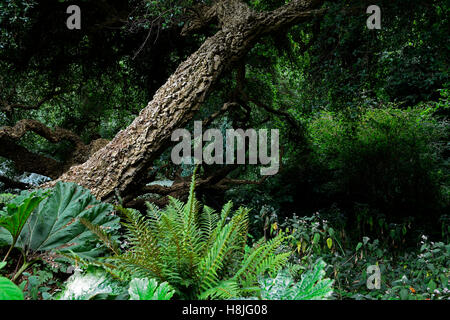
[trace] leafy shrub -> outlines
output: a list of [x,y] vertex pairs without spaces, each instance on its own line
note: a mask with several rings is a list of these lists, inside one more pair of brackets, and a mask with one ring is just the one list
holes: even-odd
[[55,292],[59,291],[58,288],[62,282],[59,278],[61,275],[57,273],[57,269],[52,267],[47,264],[41,264],[37,263],[33,265],[33,269],[23,273],[23,279],[19,286],[21,288],[23,288],[25,299],[37,300],[41,299],[48,300],[52,298],[52,291]]
[[387,280],[391,284],[385,292],[383,299],[420,300],[427,299],[447,300],[450,299],[450,281],[450,244],[441,242],[431,242],[424,236],[418,253],[407,253],[399,259],[398,265],[391,271]]
[[338,233],[327,220],[322,217],[318,212],[317,212],[310,216],[300,217],[294,214],[291,218],[286,218],[285,221],[280,224],[280,227],[285,229],[290,235],[288,239],[290,246],[295,248],[298,256],[303,257],[313,254],[320,254],[326,252],[333,252],[337,250],[342,250],[341,240],[342,230]]
[[[396,249],[395,238],[389,238],[389,241],[372,240],[368,237],[363,237],[358,243],[341,235],[345,234],[318,214],[308,217],[296,217],[286,221],[282,226],[289,230],[290,235],[288,243],[298,249],[291,257],[287,266],[294,279],[308,271],[309,267],[313,265],[317,259],[322,259],[328,264],[325,268],[327,276],[334,280],[334,292],[331,298],[346,299],[445,299],[449,298],[450,254],[450,244],[442,242],[430,242],[427,237],[423,236],[419,247]],[[367,272],[368,266],[378,265],[381,275],[381,288],[370,290],[367,286],[368,276]],[[333,240],[328,247],[330,237]]]
[[430,114],[419,108],[405,111],[392,108],[367,110],[357,121],[350,121],[332,113],[321,113],[309,126],[310,137],[315,161],[328,170],[329,179],[323,187],[324,192],[348,198],[355,202],[364,203],[384,213],[388,216],[403,217],[417,213],[428,217],[430,213],[437,214],[447,205],[443,196],[443,186],[448,186],[448,169],[443,157],[444,141],[448,138],[447,123],[433,119]]

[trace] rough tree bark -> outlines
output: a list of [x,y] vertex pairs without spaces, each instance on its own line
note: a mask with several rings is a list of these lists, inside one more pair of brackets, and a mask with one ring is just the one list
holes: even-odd
[[[248,51],[261,36],[314,17],[321,12],[319,8],[324,1],[316,0],[295,0],[271,12],[256,12],[239,0],[217,0],[212,6],[200,8],[201,14],[184,28],[185,33],[200,29],[215,19],[219,22],[220,30],[204,42],[198,50],[182,63],[168,80],[155,94],[152,101],[144,108],[130,126],[118,133],[109,144],[95,153],[85,163],[72,167],[57,180],[74,182],[87,188],[99,199],[107,199],[117,191],[121,194],[125,194],[133,189],[153,160],[157,158],[170,142],[171,135],[174,130],[184,126],[194,115],[212,89],[213,85],[223,72],[245,56]],[[54,181],[45,186],[54,185]]]

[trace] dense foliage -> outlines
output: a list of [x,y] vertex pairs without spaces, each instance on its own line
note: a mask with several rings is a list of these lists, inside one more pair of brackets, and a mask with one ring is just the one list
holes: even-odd
[[[72,183],[59,182],[53,187],[37,188],[77,164],[83,163],[133,121],[171,74],[212,35],[222,27],[216,18],[188,35],[181,34],[188,22],[214,1],[187,0],[69,1],[82,7],[82,30],[70,31],[65,27],[67,0],[9,0],[0,2],[0,262],[0,299],[149,300],[188,299],[411,299],[450,300],[450,223],[449,38],[449,2],[441,0],[376,1],[382,12],[382,29],[370,31],[366,26],[368,0],[324,1],[316,16],[258,39],[244,57],[223,72],[186,129],[193,131],[193,120],[202,120],[205,128],[217,128],[223,133],[230,128],[278,129],[280,133],[281,165],[278,175],[260,178],[258,165],[175,165],[170,159],[170,142],[129,191],[97,200],[89,190]],[[268,12],[290,1],[248,0],[243,2],[259,12]],[[369,289],[370,266],[380,269],[380,289]],[[25,128],[29,119],[44,125],[22,134],[12,134],[14,128]],[[45,175],[44,164],[56,168],[54,176]],[[238,105],[223,110],[225,101]],[[62,134],[65,138],[56,138],[47,132]]]
[[163,211],[154,206],[150,206],[146,218],[137,211],[129,209],[120,209],[125,216],[127,234],[125,241],[130,245],[125,252],[114,257],[112,263],[117,265],[122,272],[137,277],[152,277],[159,281],[167,281],[174,287],[178,296],[182,298],[193,299],[218,298],[232,298],[244,296],[252,293],[260,275],[277,272],[287,259],[290,253],[275,253],[284,239],[281,234],[267,242],[259,241],[251,248],[247,247],[248,221],[248,208],[239,208],[233,215],[231,202],[225,205],[219,214],[207,206],[201,208],[194,194],[195,179],[193,178],[190,194],[186,205],[171,197],[170,203]]

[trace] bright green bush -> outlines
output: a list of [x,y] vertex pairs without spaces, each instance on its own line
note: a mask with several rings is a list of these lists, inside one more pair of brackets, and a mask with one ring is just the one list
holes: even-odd
[[322,187],[325,193],[339,195],[350,199],[354,202],[364,203],[382,212],[388,216],[403,217],[416,213],[420,216],[438,213],[448,206],[444,197],[444,190],[449,181],[448,164],[444,161],[443,154],[448,128],[447,123],[435,120],[429,113],[422,109],[404,110],[387,108],[383,109],[368,109],[356,121],[350,121],[339,115],[332,113],[322,113],[311,122],[308,129],[312,146],[314,162],[327,169],[327,183]]

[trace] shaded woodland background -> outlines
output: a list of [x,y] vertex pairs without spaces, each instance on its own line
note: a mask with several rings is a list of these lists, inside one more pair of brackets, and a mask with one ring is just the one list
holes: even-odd
[[[327,1],[323,5],[328,11],[306,22],[262,38],[238,64],[226,71],[194,119],[210,119],[210,127],[227,128],[275,128],[281,131],[282,169],[278,175],[261,180],[256,166],[202,166],[197,191],[204,202],[217,209],[229,199],[253,209],[252,227],[256,235],[262,235],[275,222],[296,214],[302,216],[318,212],[341,221],[356,239],[361,234],[381,235],[379,228],[373,228],[374,220],[381,219],[397,224],[414,222],[412,236],[426,231],[440,238],[449,213],[448,50],[448,3],[444,1],[405,1],[377,1],[382,10],[382,30],[368,30],[366,25],[368,1]],[[82,7],[82,30],[70,31],[65,26],[67,1],[22,1],[1,1],[0,8],[0,152],[2,190],[23,189],[49,180],[29,172],[56,179],[72,165],[82,163],[123,129],[127,127],[182,61],[197,49],[217,28],[214,24],[188,35],[180,35],[187,18],[191,17],[200,1],[73,1]],[[185,200],[193,166],[174,166],[170,161],[170,145],[149,170],[142,186],[129,194],[121,194],[127,206],[143,209],[146,200],[164,205],[168,193]],[[284,1],[245,1],[258,11],[278,8]],[[238,102],[238,107],[222,110],[223,102],[231,100]]]

